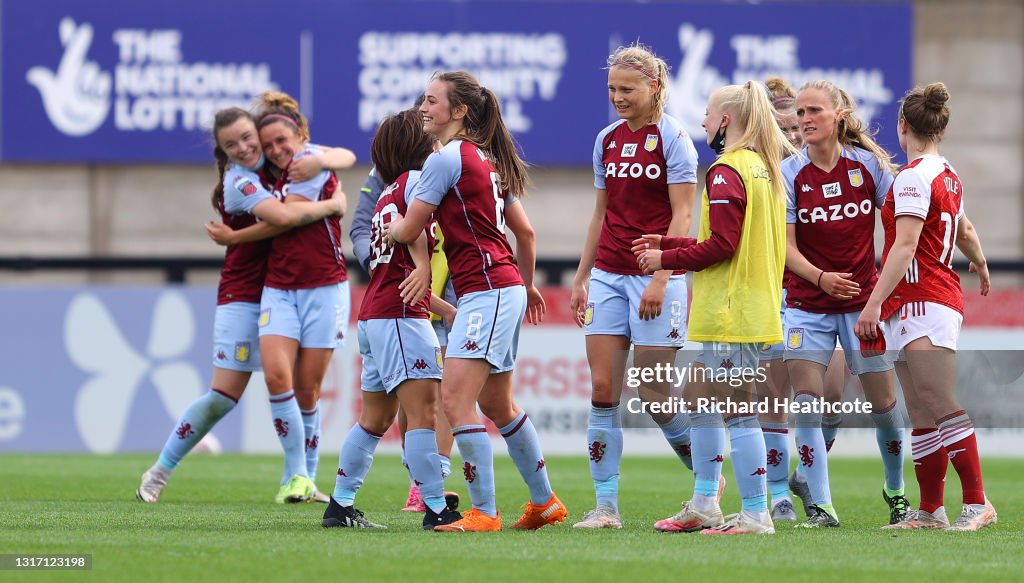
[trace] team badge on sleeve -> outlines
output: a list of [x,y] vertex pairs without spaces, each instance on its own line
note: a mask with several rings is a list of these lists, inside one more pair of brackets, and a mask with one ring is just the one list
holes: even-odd
[[648,134],[645,141],[644,146],[645,150],[649,152],[653,152],[657,148],[659,139],[657,134]]
[[864,182],[861,170],[857,169],[848,171],[851,186],[855,187],[860,187]]
[[240,363],[245,363],[249,361],[251,353],[251,343],[246,341],[247,342],[240,342],[236,343],[234,353],[235,360]]
[[788,332],[787,343],[787,347],[791,349],[798,349],[802,347],[804,339],[804,328],[791,328]]
[[247,196],[257,193],[257,188],[251,181],[246,178],[242,177],[236,182],[235,186],[243,195]]

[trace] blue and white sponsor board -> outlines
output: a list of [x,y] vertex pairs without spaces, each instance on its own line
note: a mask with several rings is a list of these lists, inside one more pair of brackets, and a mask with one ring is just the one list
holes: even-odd
[[215,110],[231,105],[247,106],[264,89],[281,89],[296,97],[312,123],[314,140],[350,147],[365,161],[374,129],[383,116],[411,105],[436,70],[469,70],[501,98],[505,119],[530,161],[542,165],[588,165],[594,137],[614,116],[606,98],[606,57],[613,48],[638,40],[654,48],[670,65],[668,112],[680,119],[699,147],[702,163],[713,160],[700,126],[709,93],[718,86],[781,74],[795,86],[819,77],[832,80],[858,98],[860,118],[881,130],[882,143],[898,151],[893,130],[900,97],[911,83],[913,13],[910,3],[782,3],[734,4],[599,2],[351,2],[185,1],[158,4],[111,0],[88,3],[71,0],[7,0],[0,4],[2,71],[0,160],[13,162],[206,163],[211,160],[208,130]]

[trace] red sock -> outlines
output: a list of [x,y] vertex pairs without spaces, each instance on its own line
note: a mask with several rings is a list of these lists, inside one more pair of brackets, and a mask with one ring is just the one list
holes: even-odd
[[959,411],[939,420],[939,430],[942,435],[942,440],[950,461],[959,477],[963,488],[963,504],[984,504],[985,500],[979,454],[973,425],[964,411]]
[[920,509],[932,513],[944,505],[944,485],[949,459],[943,446],[940,431],[936,428],[912,429],[911,441],[912,458],[921,496]]

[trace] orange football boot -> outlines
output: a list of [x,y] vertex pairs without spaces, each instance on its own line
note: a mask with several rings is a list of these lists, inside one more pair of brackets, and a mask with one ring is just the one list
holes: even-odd
[[551,497],[544,505],[536,505],[531,502],[526,503],[523,507],[525,509],[523,514],[511,527],[512,529],[527,530],[537,530],[544,526],[561,522],[566,519],[568,513],[566,507],[553,492]]
[[473,508],[464,514],[462,519],[450,524],[437,526],[433,530],[436,532],[497,532],[503,528],[499,511],[497,517],[491,517],[475,508]]

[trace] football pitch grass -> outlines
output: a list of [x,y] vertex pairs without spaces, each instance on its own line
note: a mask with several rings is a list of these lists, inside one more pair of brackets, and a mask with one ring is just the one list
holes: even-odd
[[[855,580],[951,581],[1024,579],[1024,488],[1024,462],[1012,459],[984,460],[985,489],[999,511],[999,524],[976,533],[878,530],[889,516],[881,495],[881,463],[875,459],[831,459],[832,493],[843,527],[809,531],[778,522],[775,536],[714,537],[653,532],[652,523],[676,512],[693,479],[674,458],[628,458],[623,461],[620,506],[625,522],[624,530],[578,531],[570,527],[594,501],[585,457],[552,457],[547,461],[552,483],[571,513],[566,523],[534,532],[455,534],[422,532],[420,514],[400,512],[409,486],[398,456],[379,456],[355,504],[372,520],[390,526],[384,531],[321,528],[322,504],[278,506],[272,502],[281,468],[280,456],[191,456],[176,472],[157,505],[139,503],[133,495],[143,471],[153,462],[154,455],[109,456],[4,454],[0,456],[0,553],[91,553],[93,562],[90,571],[0,571],[0,580],[9,581],[454,581],[539,581],[782,580],[786,581]],[[511,461],[501,456],[496,463],[498,501],[506,527],[516,519],[528,493]],[[947,482],[946,507],[953,519],[960,513],[960,485],[951,467]],[[724,513],[738,512],[739,502],[728,463],[724,471],[729,483],[722,505]],[[331,492],[336,458],[323,456],[318,487]],[[470,504],[460,472],[446,484],[463,495],[463,510]],[[918,492],[908,463],[908,496],[916,505]]]

